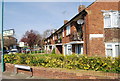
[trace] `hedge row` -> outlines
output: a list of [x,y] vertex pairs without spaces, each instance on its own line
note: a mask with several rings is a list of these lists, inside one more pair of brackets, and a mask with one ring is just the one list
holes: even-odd
[[5,55],[5,61],[6,63],[19,64],[23,64],[31,66],[39,66],[48,67],[52,67],[57,68],[55,67],[61,68],[76,69],[92,70],[99,71],[112,72],[119,73],[120,71],[120,58],[102,57],[88,57],[81,55],[80,56],[76,55],[65,56],[61,55],[49,54],[51,55],[45,54],[46,55],[41,55],[37,56],[39,55],[23,54],[12,54],[10,55]]

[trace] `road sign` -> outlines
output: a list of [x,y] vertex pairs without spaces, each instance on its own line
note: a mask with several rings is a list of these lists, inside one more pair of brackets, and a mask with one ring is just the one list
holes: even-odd
[[3,36],[13,36],[14,34],[14,29],[10,29],[8,30],[4,30],[3,32]]

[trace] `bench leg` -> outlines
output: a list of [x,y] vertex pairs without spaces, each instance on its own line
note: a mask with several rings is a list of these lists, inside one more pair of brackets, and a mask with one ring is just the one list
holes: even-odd
[[17,74],[18,73],[18,69],[16,68],[14,68],[14,73]]
[[33,76],[33,72],[31,67],[30,71],[31,73],[31,78]]

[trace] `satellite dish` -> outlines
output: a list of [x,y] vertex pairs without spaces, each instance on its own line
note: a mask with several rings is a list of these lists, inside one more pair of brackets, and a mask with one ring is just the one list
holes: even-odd
[[77,21],[78,24],[83,24],[84,22],[84,20],[82,19],[80,19],[78,20]]

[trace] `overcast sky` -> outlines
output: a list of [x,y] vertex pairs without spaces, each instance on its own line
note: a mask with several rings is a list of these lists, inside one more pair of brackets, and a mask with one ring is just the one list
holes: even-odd
[[48,29],[54,29],[52,28],[56,29],[60,28],[63,24],[65,19],[66,20],[69,20],[75,16],[78,12],[78,6],[82,4],[82,5],[86,5],[87,6],[93,2],[81,2],[83,3],[79,2],[5,2],[4,9],[5,10],[4,13],[4,30],[13,29],[15,29],[15,37],[20,40],[23,35],[27,30],[32,30],[30,29],[36,30],[40,33],[42,34],[43,32],[44,31]]

